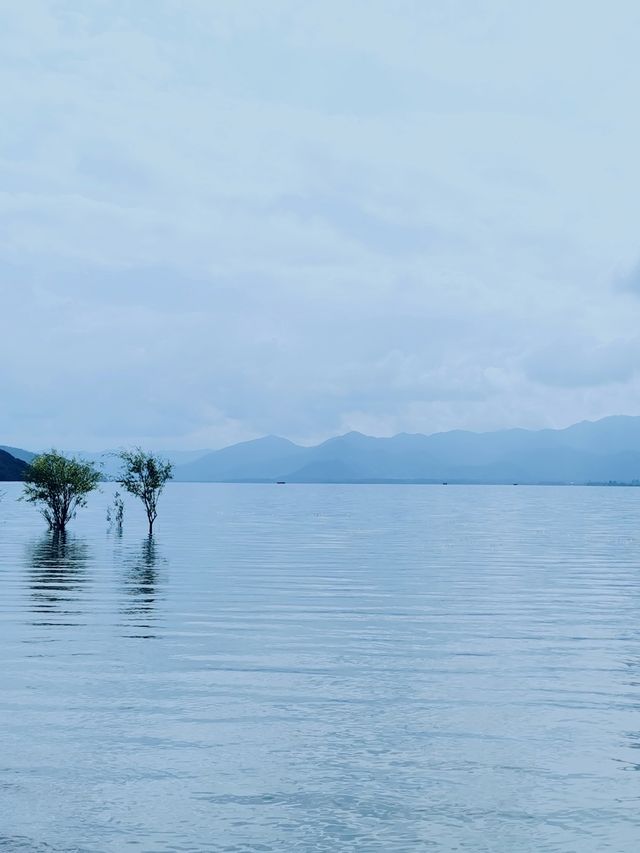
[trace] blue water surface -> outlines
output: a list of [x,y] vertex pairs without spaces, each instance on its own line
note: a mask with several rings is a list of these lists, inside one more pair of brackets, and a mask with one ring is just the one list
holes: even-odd
[[106,484],[74,521],[65,542],[53,542],[33,507],[16,501],[20,485],[4,483],[0,519],[0,850],[35,851],[442,851],[635,851],[640,849],[640,563],[640,488],[171,484],[163,496],[154,540],[148,541],[141,507],[128,501],[123,534],[107,530],[105,515],[114,488]]

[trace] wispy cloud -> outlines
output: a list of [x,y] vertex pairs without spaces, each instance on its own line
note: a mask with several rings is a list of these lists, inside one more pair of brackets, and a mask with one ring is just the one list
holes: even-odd
[[[616,15],[596,4],[543,2],[526,8],[495,2],[427,4],[414,0],[305,4],[289,0],[233,2],[108,0],[87,7],[67,0],[27,0],[4,9],[0,46],[0,292],[5,320],[0,345],[0,435],[5,443],[93,447],[149,440],[157,446],[214,446],[264,433],[280,433],[305,441],[351,427],[381,433],[467,427],[560,425],[613,412],[640,413],[635,308],[638,198],[636,33],[640,11],[631,1],[619,4]],[[613,270],[632,270],[622,281]]]

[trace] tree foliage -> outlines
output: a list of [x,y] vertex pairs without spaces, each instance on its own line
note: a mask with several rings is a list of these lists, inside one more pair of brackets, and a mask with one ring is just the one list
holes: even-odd
[[153,525],[157,517],[157,503],[167,481],[171,479],[173,467],[171,463],[146,452],[139,447],[132,451],[124,451],[118,454],[123,467],[118,482],[125,490],[142,500],[147,515],[149,526],[149,536],[153,534]]
[[27,469],[22,499],[37,505],[49,526],[55,532],[63,534],[69,521],[74,518],[78,508],[86,505],[86,496],[97,487],[101,477],[100,473],[90,464],[67,458],[53,449],[34,458]]

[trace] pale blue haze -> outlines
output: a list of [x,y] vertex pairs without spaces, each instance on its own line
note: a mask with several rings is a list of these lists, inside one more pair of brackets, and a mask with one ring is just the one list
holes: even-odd
[[162,449],[209,449],[274,433],[306,445],[352,430],[378,436],[454,429],[553,428],[614,414],[640,415],[639,256],[637,209],[640,194],[638,4],[634,2],[483,0],[324,0],[100,0],[0,0],[0,401],[0,443],[29,448],[52,446],[93,451],[139,443]]

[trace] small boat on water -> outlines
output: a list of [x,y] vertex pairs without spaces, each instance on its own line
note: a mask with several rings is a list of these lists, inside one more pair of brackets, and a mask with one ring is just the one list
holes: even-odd
[[276,484],[279,485],[284,485],[285,483],[285,481],[277,481]]

